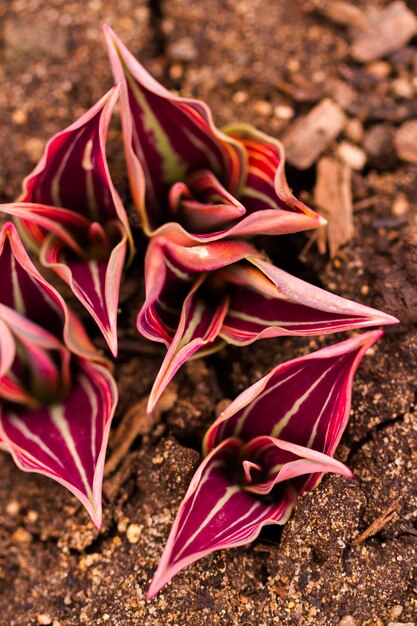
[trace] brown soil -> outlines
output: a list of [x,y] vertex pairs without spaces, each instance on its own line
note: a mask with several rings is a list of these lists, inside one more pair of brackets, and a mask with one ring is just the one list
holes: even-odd
[[[6,453],[0,455],[0,624],[6,626],[150,625],[265,625],[282,624],[360,626],[416,623],[417,619],[416,575],[417,535],[417,410],[415,406],[417,357],[417,204],[415,199],[417,164],[401,162],[392,145],[399,125],[417,116],[416,93],[417,43],[416,39],[381,62],[359,65],[350,56],[351,33],[324,15],[319,1],[300,0],[149,0],[10,0],[1,6],[0,116],[4,123],[0,141],[0,199],[11,200],[18,194],[21,180],[39,158],[46,139],[69,123],[111,86],[112,81],[99,26],[106,20],[154,74],[171,87],[207,100],[219,124],[244,119],[279,137],[294,121],[282,119],[283,106],[297,118],[328,94],[338,101],[352,123],[326,151],[333,156],[346,138],[367,153],[367,166],[352,176],[355,236],[332,261],[312,248],[300,259],[299,254],[308,237],[303,235],[258,242],[285,268],[344,296],[380,308],[401,318],[402,324],[389,330],[360,368],[355,381],[352,418],[337,455],[355,471],[356,481],[328,475],[316,490],[301,499],[290,522],[282,529],[267,530],[253,545],[208,556],[179,575],[150,603],[144,598],[178,506],[199,460],[199,447],[204,430],[215,416],[217,403],[234,396],[280,362],[335,341],[336,337],[271,340],[243,349],[229,348],[215,356],[188,364],[176,378],[178,397],[173,407],[135,443],[119,468],[104,481],[104,526],[98,534],[75,499],[52,481],[20,472]],[[148,393],[162,357],[160,349],[138,338],[133,323],[143,295],[141,279],[144,241],[137,235],[139,253],[123,287],[120,321],[122,349],[115,368],[121,396],[117,419]],[[120,131],[116,122],[110,135],[109,158],[117,186],[130,206],[123,166]],[[315,166],[304,172],[288,167],[291,186],[309,203],[317,174]],[[361,534],[378,518],[376,534],[367,538]],[[385,6],[385,2],[368,0],[355,6]],[[393,503],[394,515],[383,517]]]

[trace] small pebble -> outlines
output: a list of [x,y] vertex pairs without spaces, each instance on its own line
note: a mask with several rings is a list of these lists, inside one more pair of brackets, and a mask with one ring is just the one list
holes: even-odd
[[25,152],[31,160],[33,162],[38,161],[42,155],[44,148],[44,142],[40,139],[34,137],[30,138],[24,143],[23,148]]
[[410,207],[407,197],[404,193],[400,192],[395,196],[391,209],[392,214],[396,216],[400,216],[405,214],[409,211]]
[[401,160],[412,163],[417,164],[417,119],[405,121],[402,125],[396,132],[395,137],[395,145],[397,154]]
[[402,78],[397,78],[391,82],[391,89],[394,95],[400,98],[405,99],[410,99],[414,97],[414,91],[413,84],[408,79]]
[[52,624],[52,618],[47,614],[39,614],[37,617],[38,624],[42,625],[43,626],[47,626],[51,624]]
[[237,104],[241,104],[247,101],[249,97],[248,93],[242,90],[238,91],[233,94],[233,101]]
[[253,110],[257,113],[263,116],[267,116],[271,115],[272,111],[272,105],[268,102],[264,100],[258,100],[254,102],[253,106]]
[[393,606],[390,612],[390,617],[395,618],[399,617],[402,613],[403,611],[403,607],[400,605],[397,605]]
[[170,78],[174,80],[178,80],[182,78],[184,73],[184,69],[182,65],[176,63],[171,66],[169,70],[169,74]]
[[391,66],[388,62],[384,61],[375,61],[368,64],[366,68],[367,73],[374,77],[378,79],[382,79],[386,78],[390,75],[392,70]]
[[20,511],[20,507],[19,503],[15,500],[11,500],[7,505],[6,507],[6,511],[8,515],[14,516],[18,515],[19,511]]
[[285,105],[279,105],[274,108],[274,115],[279,119],[285,120],[289,120],[293,118],[295,113],[293,108],[291,106]]
[[34,523],[38,520],[39,516],[39,514],[38,512],[33,510],[29,510],[26,516],[27,520],[32,523]]
[[357,626],[357,623],[353,616],[349,615],[344,615],[338,623],[338,626]]
[[126,536],[129,543],[134,544],[138,543],[139,540],[143,529],[143,526],[136,524],[130,524],[127,529],[126,532]]
[[27,543],[25,544],[31,543],[32,539],[32,536],[30,532],[29,532],[25,529],[21,527],[18,527],[14,532],[11,537],[12,542],[18,544],[23,543]]
[[11,118],[13,123],[18,126],[26,124],[28,120],[28,117],[27,112],[21,109],[18,109],[12,112]]
[[185,37],[173,43],[169,47],[169,54],[174,60],[179,61],[189,62],[194,60],[197,58],[198,52],[194,42],[192,38]]
[[358,171],[362,170],[366,163],[367,159],[366,153],[362,149],[355,145],[349,142],[344,141],[339,144],[337,149],[337,153],[340,158],[348,165],[353,169]]

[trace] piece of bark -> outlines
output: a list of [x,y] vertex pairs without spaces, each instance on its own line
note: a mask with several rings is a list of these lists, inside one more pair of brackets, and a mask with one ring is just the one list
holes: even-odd
[[323,15],[332,22],[342,25],[356,28],[357,29],[367,29],[368,25],[368,21],[365,12],[358,7],[348,2],[342,1],[324,0],[315,8]]
[[376,534],[389,522],[395,517],[397,516],[397,510],[399,506],[401,499],[401,495],[394,500],[390,504],[384,512],[362,533],[353,541],[353,544],[358,545],[363,542],[370,537]]
[[148,434],[156,424],[160,418],[161,414],[171,409],[177,399],[177,387],[175,383],[171,383],[162,395],[157,405],[151,413],[146,412],[148,398],[146,397],[141,399],[128,410],[123,416],[116,430],[112,433],[110,442],[112,450],[111,456],[106,462],[104,470],[104,477],[113,472],[129,451],[134,441],[138,436]]
[[417,120],[409,120],[402,124],[402,126],[396,131],[394,139],[395,148],[398,156],[401,160],[411,163],[417,164]]
[[360,29],[354,39],[351,49],[351,54],[353,58],[361,62],[366,62],[382,58],[404,47],[408,42],[417,32],[417,18],[412,11],[411,12],[403,1],[396,1],[384,9],[378,9],[372,6],[367,13],[368,25],[368,29]]
[[318,162],[317,173],[317,181],[314,190],[314,202],[318,210],[328,221],[327,225],[319,229],[317,235],[317,243],[319,250],[323,255],[326,251],[327,242],[331,259],[336,255],[340,247],[352,239],[353,235],[353,212],[351,188],[351,170],[348,165],[340,163],[337,159],[330,157],[324,157]]
[[307,169],[315,162],[331,141],[337,137],[343,129],[346,123],[346,117],[342,109],[334,102],[329,98],[325,98],[305,116],[296,121],[290,128],[283,138],[283,142],[286,152],[287,161],[299,169]]

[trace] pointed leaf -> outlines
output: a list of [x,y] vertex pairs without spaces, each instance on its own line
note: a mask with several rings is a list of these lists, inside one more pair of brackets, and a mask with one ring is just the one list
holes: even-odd
[[146,337],[152,340],[162,342],[169,347],[175,335],[183,308],[183,304],[199,274],[213,271],[238,261],[249,255],[256,255],[257,251],[250,245],[241,241],[215,242],[205,245],[186,247],[164,237],[156,237],[149,244],[145,260],[145,276],[146,300],[138,316],[137,325],[139,331]]
[[[118,218],[129,234],[129,226],[125,210],[112,182],[108,168],[105,151],[105,144],[109,125],[113,109],[118,97],[119,87],[115,86],[89,110],[71,125],[51,138],[47,144],[43,156],[31,174],[25,178],[20,202],[28,202],[64,208],[101,223]],[[25,221],[24,225],[31,233],[31,224]],[[38,235],[35,239],[40,240]]]
[[239,286],[234,291],[221,334],[225,341],[237,345],[246,345],[259,339],[285,335],[314,335],[335,332],[381,324],[393,324],[399,321],[395,318],[382,312],[340,297],[303,281],[264,261],[259,257],[247,257],[253,265],[245,264],[235,265],[225,270],[231,283]]
[[208,346],[212,346],[218,337],[228,307],[229,301],[227,295],[217,301],[210,301],[202,296],[201,292],[204,287],[205,275],[202,275],[194,284],[185,300],[179,319],[178,327],[153,385],[148,402],[148,412],[152,411],[162,393],[180,367],[196,353],[201,351]]
[[287,520],[295,503],[295,491],[289,486],[282,489],[276,502],[266,502],[248,493],[230,479],[228,469],[235,460],[241,446],[240,441],[232,438],[223,442],[207,456],[198,469],[182,502],[171,531],[164,552],[148,593],[148,598],[152,597],[177,573],[192,563],[216,550],[244,545],[255,539],[265,524],[284,524]]
[[46,408],[15,414],[2,408],[0,415],[0,438],[10,450],[18,466],[24,471],[35,472],[51,477],[71,491],[83,504],[97,527],[101,526],[101,494],[104,460],[111,421],[117,401],[117,386],[107,370],[98,365],[80,359],[77,363],[74,384],[66,400],[61,404],[55,404]]
[[[248,459],[243,462],[247,483],[244,488],[249,492],[266,495],[270,493],[275,485],[285,481],[316,473],[333,472],[350,478],[354,477],[352,471],[342,463],[328,455],[275,437],[261,436],[253,439],[242,449],[241,454],[242,458]],[[296,481],[299,493],[303,491],[302,485],[306,480]],[[249,471],[255,469],[255,480]]]
[[[206,453],[218,446],[221,441],[230,437],[238,437],[244,441],[248,442],[257,437],[267,435],[332,456],[346,427],[350,412],[352,379],[359,363],[370,346],[381,337],[383,331],[372,331],[282,364],[273,369],[269,374],[240,394],[220,416],[206,434],[204,442],[204,449]],[[315,476],[307,484],[305,488],[310,488],[316,484],[319,477]]]
[[203,102],[182,98],[168,91],[153,78],[133,56],[109,27],[104,26],[106,41],[115,79],[121,86],[121,106],[125,148],[132,193],[147,234],[168,220],[165,201],[172,183],[186,180],[187,175],[200,170],[211,170],[232,194],[239,188],[242,177],[245,173],[246,157],[239,143],[232,138],[225,135],[214,126],[209,109]]
[[[28,333],[33,337],[39,337],[39,327],[43,327],[47,319],[48,331],[48,336],[53,335],[56,344],[61,345],[62,338],[72,352],[88,358],[101,358],[89,340],[81,323],[71,310],[67,306],[61,296],[40,274],[27,254],[14,225],[10,221],[2,227],[0,233],[0,273],[2,277],[0,288],[0,301],[1,311],[0,316],[14,333]],[[37,328],[31,329],[30,322],[35,324]]]
[[117,356],[117,315],[120,283],[127,250],[127,237],[122,227],[119,227],[120,239],[113,249],[108,259],[100,260],[84,260],[76,257],[72,258],[67,255],[65,247],[57,237],[52,235],[46,239],[41,251],[41,262],[52,269],[69,285],[76,296],[90,313],[103,334],[114,356]]
[[206,171],[200,171],[188,177],[187,184],[179,182],[172,186],[169,193],[169,201],[173,216],[177,215],[179,220],[183,221],[192,233],[201,233],[210,232],[225,226],[243,216],[246,211],[242,204],[231,195],[216,178],[212,172]]

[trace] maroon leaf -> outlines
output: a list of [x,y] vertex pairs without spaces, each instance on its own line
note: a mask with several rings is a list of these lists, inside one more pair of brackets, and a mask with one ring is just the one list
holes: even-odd
[[[109,27],[105,26],[105,34],[115,79],[121,86],[121,107],[125,149],[132,192],[146,235],[184,236],[196,242],[207,242],[225,238],[257,234],[282,234],[316,227],[325,220],[292,196],[285,179],[283,149],[280,143],[248,126],[236,126],[223,132],[215,127],[208,107],[201,101],[182,98],[168,91],[153,78],[133,56]],[[192,190],[197,176],[203,178],[209,172],[220,194],[227,202],[220,210],[219,199],[213,205],[211,189],[206,187]],[[177,210],[178,194],[188,195],[190,206]]]
[[351,478],[352,472],[332,456],[346,426],[349,413],[353,375],[364,353],[382,335],[381,331],[373,331],[281,365],[241,394],[216,421],[206,434],[204,448],[207,456],[198,469],[181,504],[161,560],[148,593],[149,598],[153,597],[173,576],[193,562],[216,550],[246,544],[256,538],[264,524],[285,523],[291,513],[297,495],[315,486],[324,472],[335,472]]
[[195,561],[216,550],[239,546],[250,542],[258,536],[261,529],[265,524],[283,524],[288,518],[294,505],[296,494],[293,488],[283,489],[277,502],[266,502],[256,498],[230,479],[228,469],[235,462],[240,449],[240,441],[232,438],[223,442],[207,456],[195,474],[185,497],[181,504],[156,573],[148,592],[148,599],[153,597],[177,573]]
[[[294,277],[266,262],[252,246],[239,240],[214,242],[204,245],[186,247],[162,237],[152,239],[147,252],[145,268],[146,299],[137,319],[138,330],[149,339],[165,343],[168,351],[150,396],[148,410],[152,409],[166,385],[184,361],[199,352],[200,357],[206,350],[212,351],[221,347],[224,342],[239,345],[246,345],[259,339],[285,335],[315,335],[375,325],[397,323],[396,319],[384,313],[339,297]],[[194,328],[195,312],[205,323]]]
[[[40,274],[27,254],[14,225],[9,222],[4,224],[0,233],[0,273],[2,277],[0,288],[0,317],[14,332],[27,337],[28,341],[33,337],[39,338],[39,326],[42,327],[47,319],[49,335],[56,337],[59,345],[62,339],[70,350],[79,355],[94,359],[101,358],[89,340],[83,327],[78,319],[65,303],[60,295]],[[0,341],[4,344],[6,337],[2,332]],[[38,326],[32,331],[31,322]]]
[[62,402],[35,409],[17,412],[3,406],[0,409],[0,437],[2,442],[12,454],[17,465],[24,471],[40,473],[52,478],[67,488],[82,502],[96,526],[100,528],[102,512],[101,494],[104,460],[111,421],[117,401],[117,388],[113,379],[105,368],[81,359],[77,359],[73,384],[68,395]]
[[0,210],[14,216],[18,221],[27,241],[40,252],[42,261],[57,272],[91,314],[105,337],[113,354],[117,355],[117,318],[118,298],[121,275],[128,247],[133,250],[132,239],[125,210],[111,180],[105,154],[105,143],[112,111],[118,96],[119,88],[115,87],[77,121],[66,129],[53,137],[47,144],[44,155],[34,170],[24,181],[22,196],[18,202],[0,206]]

